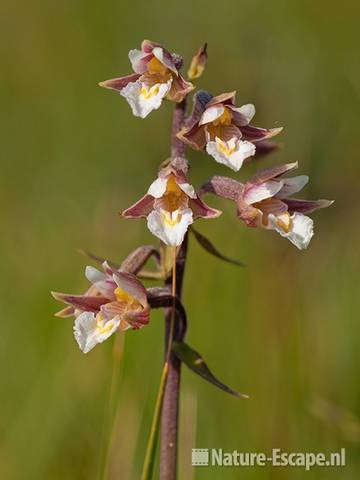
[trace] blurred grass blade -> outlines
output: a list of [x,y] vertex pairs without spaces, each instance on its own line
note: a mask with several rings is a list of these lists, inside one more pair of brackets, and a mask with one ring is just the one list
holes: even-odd
[[191,226],[191,231],[200,245],[209,253],[214,256],[226,262],[239,266],[245,266],[245,264],[235,259],[232,259],[220,253],[208,238],[201,234],[196,230],[192,227]]
[[115,428],[115,423],[117,406],[118,390],[121,382],[120,377],[122,373],[125,336],[122,334],[117,334],[114,339],[112,353],[112,365],[108,401],[105,408],[104,416],[104,420],[101,437],[100,450],[100,459],[99,480],[106,480],[108,477],[109,466]]
[[152,480],[153,476],[154,469],[156,457],[156,450],[158,437],[159,433],[161,413],[167,377],[168,371],[168,364],[169,363],[165,362],[161,377],[160,384],[157,396],[155,408],[148,442],[146,450],[145,459],[142,473],[141,480]]
[[212,373],[205,362],[201,355],[184,342],[173,342],[173,350],[175,354],[187,367],[200,376],[217,387],[226,392],[230,394],[239,398],[249,398],[248,395],[240,393],[230,388],[218,380]]

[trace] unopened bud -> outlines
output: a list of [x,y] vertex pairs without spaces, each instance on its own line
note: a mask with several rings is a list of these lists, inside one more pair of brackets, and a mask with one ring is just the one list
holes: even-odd
[[192,59],[191,64],[188,71],[188,77],[191,81],[192,80],[199,78],[203,73],[206,67],[208,58],[207,51],[207,43],[205,43],[198,51],[194,57]]

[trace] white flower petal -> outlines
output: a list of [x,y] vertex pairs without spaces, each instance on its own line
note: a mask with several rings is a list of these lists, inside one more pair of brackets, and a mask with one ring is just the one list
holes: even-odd
[[181,245],[189,225],[193,224],[193,214],[191,209],[188,208],[180,211],[179,210],[170,213],[164,210],[155,210],[150,213],[147,218],[147,224],[150,231],[167,245],[172,246],[176,246]]
[[297,177],[287,178],[282,178],[283,187],[281,189],[278,193],[277,196],[279,198],[284,198],[288,197],[293,194],[298,192],[308,183],[309,179],[309,177],[305,175],[295,176]]
[[141,59],[147,55],[142,51],[137,49],[133,49],[129,51],[128,57],[132,65],[134,72],[141,74],[146,70],[146,66],[140,66]]
[[166,177],[164,178],[158,177],[150,186],[148,190],[148,194],[149,194],[155,198],[160,198],[162,197],[166,190],[168,178]]
[[83,312],[76,318],[74,326],[74,336],[81,350],[85,353],[87,353],[99,343],[101,343],[111,336],[118,328],[120,323],[119,316],[107,321],[101,319],[101,314],[96,315],[92,312]]
[[94,267],[90,266],[87,266],[85,270],[85,276],[89,282],[93,283],[94,284],[100,281],[104,281],[106,279],[106,275],[105,274]]
[[220,105],[217,105],[207,108],[200,119],[199,125],[203,125],[214,121],[221,116],[224,112],[224,106]]
[[171,87],[172,79],[165,83],[159,83],[149,87],[139,80],[138,81],[129,83],[127,86],[122,89],[120,93],[128,102],[132,109],[133,115],[144,118],[153,110],[158,109],[161,105],[163,99],[167,94]]
[[[91,266],[87,266],[85,270],[85,276],[100,293],[107,298],[113,298],[113,292],[116,287],[111,279],[104,273]],[[105,266],[105,271],[109,267]],[[103,265],[106,264],[107,266],[107,262],[104,262]]]
[[255,145],[250,142],[239,140],[235,137],[231,138],[228,142],[222,141],[217,136],[214,141],[209,141],[206,146],[207,153],[213,157],[217,162],[225,165],[237,172],[241,167],[245,159],[255,154]]
[[237,111],[243,115],[244,115],[248,122],[249,124],[256,112],[255,107],[253,104],[246,104],[236,109]]
[[197,198],[197,195],[193,186],[188,183],[178,183],[179,188],[188,196],[193,199]]
[[282,186],[282,180],[270,180],[257,185],[255,185],[249,188],[244,195],[244,201],[250,205],[261,201],[274,196],[281,190]]
[[311,218],[300,213],[295,212],[290,218],[290,227],[289,231],[283,228],[281,220],[273,215],[269,215],[269,224],[282,236],[288,239],[292,243],[299,249],[302,250],[307,248],[314,233],[313,228],[313,221]]
[[178,72],[169,53],[168,52],[166,53],[162,47],[155,47],[152,52],[152,53],[156,59],[157,58],[160,62],[163,65],[175,73],[178,74]]

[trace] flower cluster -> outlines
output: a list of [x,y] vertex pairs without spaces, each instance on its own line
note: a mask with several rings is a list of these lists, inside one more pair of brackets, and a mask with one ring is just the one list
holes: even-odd
[[[219,163],[237,171],[248,161],[258,153],[266,153],[275,147],[266,141],[280,133],[282,128],[267,129],[251,125],[255,112],[255,105],[247,104],[237,107],[235,101],[235,91],[214,96],[205,91],[198,91],[194,96],[194,104],[192,112],[177,133],[177,139],[195,150],[205,151]],[[232,198],[238,205],[238,216],[248,227],[259,227],[277,231],[301,250],[307,247],[313,234],[313,221],[304,214],[333,203],[325,200],[314,201],[296,200],[288,197],[302,189],[309,179],[305,175],[289,178],[282,176],[298,164],[289,164],[260,172],[244,185],[239,184],[236,198]],[[126,218],[146,218],[149,230],[168,246],[180,246],[188,228],[196,218],[214,218],[222,213],[206,205],[186,179],[188,169],[186,160],[174,158],[167,167],[160,170],[158,177],[151,185],[146,195],[121,214]],[[152,110],[159,107],[164,97],[181,102],[194,87],[183,79],[179,71],[183,61],[178,55],[170,53],[158,44],[145,40],[140,50],[131,50],[129,56],[136,74],[102,82],[102,86],[118,90],[129,102],[135,115],[144,117]],[[204,70],[207,62],[206,44],[193,58],[188,74],[191,80],[198,78]],[[230,181],[222,177],[217,179],[223,186]],[[224,197],[221,188],[217,193]]]
[[[208,58],[205,44],[193,57],[188,73],[189,82],[180,73],[183,63],[181,56],[170,52],[158,43],[143,40],[140,50],[130,50],[129,57],[134,73],[102,82],[101,86],[116,91],[127,100],[135,116],[143,118],[160,107],[164,99],[175,102],[182,115],[173,132],[173,141],[178,147],[170,160],[164,163],[144,196],[121,213],[124,218],[146,218],[149,231],[160,240],[163,247],[180,247],[183,243],[188,230],[197,218],[217,218],[222,212],[207,205],[202,198],[205,194],[211,193],[236,203],[238,217],[246,226],[276,231],[301,250],[307,248],[314,232],[313,221],[307,214],[331,204],[328,200],[303,200],[292,197],[308,183],[308,176],[286,177],[287,173],[298,167],[296,162],[262,170],[245,183],[225,176],[212,176],[197,192],[188,179],[188,162],[183,155],[186,147],[205,152],[217,162],[236,172],[256,155],[263,155],[276,149],[277,145],[271,138],[280,133],[282,128],[261,128],[252,124],[256,108],[250,103],[236,107],[235,91],[214,96],[205,91],[199,91],[194,95],[192,112],[186,117],[186,98],[195,87],[191,82],[200,77],[206,68]],[[141,328],[149,323],[150,308],[169,306],[169,290],[153,289],[146,290],[139,280],[138,272],[150,256],[154,254],[159,264],[159,252],[152,247],[140,247],[124,264],[115,268],[104,261],[102,273],[93,267],[87,267],[85,273],[92,286],[82,295],[74,295],[54,293],[54,297],[68,305],[57,316],[75,316],[75,337],[81,349],[87,352],[117,331]],[[195,233],[196,237],[207,250],[225,260],[202,234]],[[157,274],[150,278],[160,278],[166,271],[163,258]]]

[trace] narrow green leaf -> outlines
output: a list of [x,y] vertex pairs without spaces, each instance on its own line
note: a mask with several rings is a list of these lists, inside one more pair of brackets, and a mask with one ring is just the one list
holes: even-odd
[[214,256],[226,262],[239,266],[245,266],[245,264],[240,261],[228,257],[219,252],[209,239],[202,234],[201,234],[196,230],[192,227],[191,226],[191,231],[200,245],[209,253]]
[[184,342],[173,342],[173,350],[176,356],[191,370],[203,378],[217,387],[230,394],[237,397],[242,398],[249,398],[249,396],[245,394],[240,393],[230,388],[217,379],[212,373],[205,362],[201,355]]
[[141,480],[152,480],[156,458],[156,449],[158,440],[162,407],[166,383],[168,372],[168,364],[169,363],[165,362],[161,378],[158,392],[156,402],[150,433],[147,445],[143,469],[142,473]]

